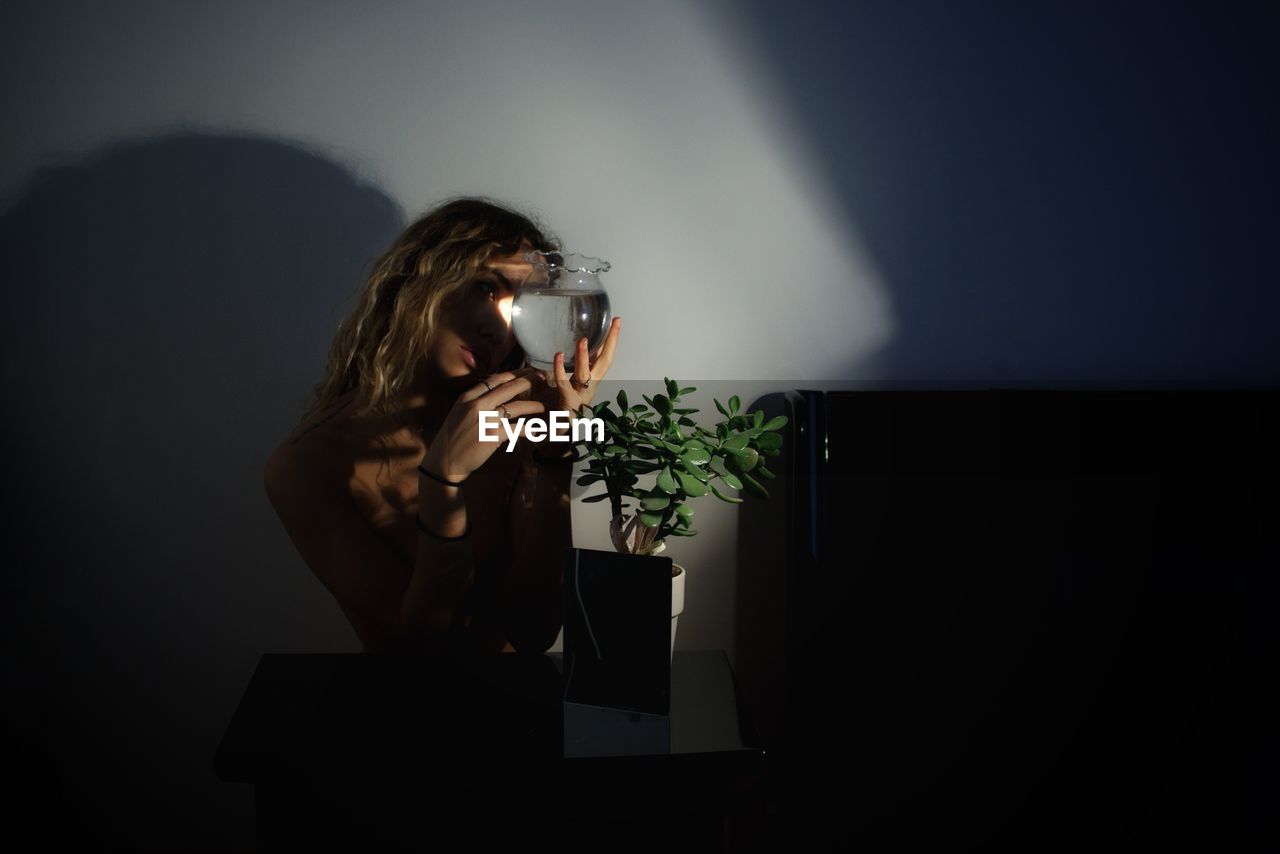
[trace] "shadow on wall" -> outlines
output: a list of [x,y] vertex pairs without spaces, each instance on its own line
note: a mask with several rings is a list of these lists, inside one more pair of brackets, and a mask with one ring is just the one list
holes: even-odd
[[318,379],[330,339],[365,266],[401,228],[403,214],[387,195],[358,181],[347,170],[296,146],[268,139],[187,134],[122,143],[39,175],[0,220],[0,267],[5,274],[3,364],[8,412],[4,422],[10,486],[5,524],[4,637],[7,734],[19,734],[38,785],[20,805],[51,844],[229,847],[252,843],[250,794],[216,782],[210,766],[218,740],[260,651],[311,648],[350,650],[357,645],[336,607],[297,558],[265,500],[260,474],[265,457],[293,424],[301,398]]
[[1135,382],[1223,383],[1268,387],[1280,376],[1280,348],[1274,347],[1273,319],[1280,310],[1280,258],[1274,250],[1280,138],[1273,102],[1280,66],[1274,46],[1280,27],[1274,4],[1189,2],[1159,5],[1052,3],[973,4],[938,2],[830,4],[804,0],[787,5],[753,0],[720,7],[724,27],[741,30],[761,66],[772,69],[786,104],[890,290],[897,334],[862,375],[888,381]]

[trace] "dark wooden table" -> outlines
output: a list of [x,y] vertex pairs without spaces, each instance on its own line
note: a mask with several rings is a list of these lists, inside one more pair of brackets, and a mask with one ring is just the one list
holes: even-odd
[[636,850],[659,844],[690,850],[746,850],[743,831],[762,810],[765,753],[743,712],[734,676],[724,651],[677,651],[671,666],[670,752],[617,757],[563,758],[562,663],[559,653],[537,656],[503,654],[458,658],[349,654],[263,654],[218,750],[214,768],[222,781],[254,784],[259,848],[356,846],[426,848],[442,843],[478,846],[547,843],[559,850]]

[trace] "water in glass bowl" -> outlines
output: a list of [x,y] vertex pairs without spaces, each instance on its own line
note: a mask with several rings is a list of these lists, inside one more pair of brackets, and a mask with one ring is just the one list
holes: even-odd
[[512,306],[512,321],[515,334],[531,365],[544,370],[552,368],[556,352],[565,353],[565,371],[570,372],[573,366],[577,340],[585,335],[589,351],[593,353],[603,340],[610,321],[610,304],[605,290],[584,290],[526,287],[517,293]]

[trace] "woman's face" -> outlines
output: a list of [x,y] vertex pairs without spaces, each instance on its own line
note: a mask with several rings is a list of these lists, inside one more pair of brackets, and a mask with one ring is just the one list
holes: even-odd
[[507,255],[496,257],[488,262],[487,267],[444,312],[431,356],[438,373],[445,379],[480,379],[494,373],[517,345],[511,326],[511,306],[515,291],[532,267],[523,257],[528,247]]

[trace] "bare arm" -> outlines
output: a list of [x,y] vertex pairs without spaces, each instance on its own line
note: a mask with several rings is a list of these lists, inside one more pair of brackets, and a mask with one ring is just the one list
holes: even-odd
[[474,557],[469,537],[464,537],[468,527],[464,490],[448,486],[419,473],[418,544],[414,571],[401,605],[401,623],[408,635],[425,632],[429,637],[447,633],[462,599],[474,579]]
[[[311,445],[282,446],[269,458],[264,475],[267,494],[303,558],[345,609],[362,617],[393,643],[436,652],[447,647],[460,602],[473,581],[475,561],[469,539],[463,536],[468,527],[464,490],[419,473],[418,533],[416,554],[412,564],[393,553],[362,518],[348,490],[349,468],[343,470],[343,454],[317,438]],[[462,482],[493,454],[498,444],[478,440],[479,414],[500,406],[514,418],[545,412],[542,403],[513,399],[530,388],[530,381],[513,373],[496,374],[463,394],[454,404],[421,463],[423,467],[445,481]]]
[[[361,617],[394,645],[429,651],[444,651],[458,603],[471,583],[474,563],[469,539],[446,543],[419,532],[416,559],[412,565],[391,550],[362,517],[350,493],[345,472],[333,456],[324,453],[324,446],[279,448],[267,462],[264,473],[265,489],[284,527],[306,563],[345,609]],[[420,477],[419,514],[428,529],[445,537],[459,535],[466,524],[465,507],[460,491]]]
[[[514,552],[512,569],[500,592],[500,606],[509,642],[519,651],[544,652],[552,645],[563,624],[562,594],[564,553],[572,544],[569,486],[572,475],[572,463],[565,460],[573,450],[557,443],[524,443],[525,458],[511,500],[511,528]],[[573,380],[564,370],[564,353],[556,353],[551,373],[546,377],[551,387],[539,383],[531,392],[544,399],[546,409],[579,413],[592,396],[611,365],[621,327],[621,318],[614,317],[597,359],[591,360],[585,336],[578,340]],[[538,464],[531,458],[534,454],[544,464]]]
[[510,504],[510,527],[513,549],[512,565],[498,592],[498,604],[507,639],[518,652],[542,654],[554,643],[563,623],[562,592],[564,553],[572,544],[569,486],[573,468],[572,463],[556,461],[540,465],[530,459],[531,453],[543,454],[545,459],[560,455],[560,446],[551,446],[555,451],[547,454],[545,445],[533,449],[526,440],[521,449],[524,458],[512,492]]

